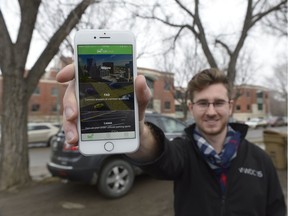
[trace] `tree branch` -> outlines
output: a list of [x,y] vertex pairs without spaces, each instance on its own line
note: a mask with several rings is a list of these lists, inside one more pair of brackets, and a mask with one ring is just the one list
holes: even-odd
[[187,7],[184,6],[183,3],[182,4],[179,0],[175,0],[175,1],[180,7],[181,8],[189,14],[187,15],[189,15],[193,18],[195,18],[193,13],[189,10],[188,11]]
[[188,25],[179,24],[176,24],[169,22],[166,20],[160,18],[153,15],[154,16],[145,16],[138,14],[136,14],[136,16],[143,19],[147,19],[156,20],[162,23],[171,27],[182,28],[180,27],[186,26]]
[[[259,3],[259,1],[258,0],[254,6],[253,5],[253,0],[248,0],[246,14],[240,37],[236,46],[233,52],[232,53],[230,61],[228,68],[228,70],[235,71],[236,64],[239,53],[244,44],[245,40],[247,37],[248,31],[261,19],[269,14],[273,11],[278,10],[280,10],[281,6],[288,0],[284,0],[278,4],[264,12],[253,15],[253,10],[255,10],[255,5]],[[229,73],[228,76],[231,80],[235,81],[235,73],[233,76],[229,77],[230,75]]]
[[32,94],[35,86],[37,85],[38,81],[44,73],[45,69],[48,64],[56,54],[58,51],[60,45],[70,32],[76,25],[87,8],[90,5],[95,2],[95,3],[99,3],[99,1],[91,0],[84,0],[78,4],[75,8],[76,9],[72,10],[64,22],[52,37],[44,50],[34,65],[31,69],[26,79],[30,86],[32,86],[29,90],[28,95]]
[[[198,34],[195,34],[196,30],[193,32],[194,34],[200,42],[200,43],[202,46],[203,51],[210,66],[211,67],[218,68],[218,66],[214,57],[210,49],[206,38],[206,34],[203,26],[201,20],[199,12],[199,0],[195,0],[195,16],[194,21],[199,31]],[[192,28],[195,29],[195,28],[193,26]]]
[[224,43],[224,42],[219,39],[216,39],[215,42],[216,44],[220,44],[227,52],[230,57],[232,56],[232,52],[228,46],[228,45]]
[[13,55],[12,56],[13,50],[13,46],[12,41],[9,34],[1,9],[0,11],[0,30],[1,28],[0,35],[0,42],[1,40],[0,47],[0,67],[2,71],[3,75],[4,74],[8,72],[2,68],[5,68],[4,64],[6,64],[12,59]]
[[34,1],[19,1],[20,8],[21,14],[21,20],[17,39],[14,47],[14,51],[16,60],[18,67],[23,67],[20,69],[24,72],[25,68],[25,64],[27,59],[28,54],[32,36],[37,17],[38,9],[40,5],[41,1],[42,0],[36,0]]
[[286,6],[287,8],[287,0],[282,0],[280,3],[268,9],[268,10],[261,13],[261,12],[252,16],[252,19],[251,26],[255,25],[255,23],[262,19],[264,17],[273,12],[281,9],[281,8]]

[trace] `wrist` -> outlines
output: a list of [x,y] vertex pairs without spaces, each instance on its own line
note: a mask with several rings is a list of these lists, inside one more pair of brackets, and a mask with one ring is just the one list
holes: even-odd
[[142,131],[140,135],[140,146],[138,150],[134,153],[127,155],[128,156],[134,160],[145,162],[151,161],[155,159],[160,155],[164,148],[164,141],[165,137],[163,131],[159,128],[153,124],[149,122],[145,122],[143,126]]

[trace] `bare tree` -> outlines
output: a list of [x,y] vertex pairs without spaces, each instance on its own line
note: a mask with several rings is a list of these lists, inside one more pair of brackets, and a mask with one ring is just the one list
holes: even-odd
[[[285,49],[285,51],[279,54],[277,58],[277,61],[272,69],[273,70],[273,74],[265,76],[264,78],[265,86],[274,91],[277,91],[279,96],[281,96],[284,101],[285,97],[287,101],[288,91],[288,61],[287,63],[288,55],[287,53]],[[273,81],[273,82],[270,81],[274,80]]]
[[3,79],[2,118],[0,153],[0,190],[6,189],[18,185],[23,185],[30,181],[27,136],[27,115],[28,101],[30,97],[37,85],[39,80],[44,73],[47,65],[58,51],[59,47],[62,42],[79,21],[88,6],[97,1],[89,0],[83,0],[72,9],[58,29],[54,30],[49,39],[47,45],[29,72],[25,72],[25,67],[38,12],[42,0],[24,1],[19,0],[20,12],[20,25],[15,43],[11,40],[1,9],[0,12],[0,63]]
[[287,67],[287,63],[288,62],[284,63],[275,67],[274,72],[275,70],[273,80],[275,80],[275,84],[274,88],[277,89],[280,94],[286,102],[287,104],[288,90],[288,86],[287,71],[288,73]]
[[[174,83],[175,87],[171,88],[171,94],[174,94],[174,97],[177,103],[176,104],[180,106],[183,113],[183,120],[187,119],[188,112],[188,108],[187,106],[189,98],[186,86],[194,74],[202,69],[207,66],[205,61],[205,57],[198,52],[198,43],[186,45],[188,44],[175,46],[168,51],[161,55],[155,56],[157,64],[161,69],[161,71],[172,72],[174,73]],[[169,77],[167,77],[167,81],[172,79]]]
[[252,54],[243,49],[243,51],[240,55],[238,61],[237,68],[237,72],[235,80],[235,84],[237,85],[241,85],[250,83],[250,84],[255,82],[255,79],[257,76],[256,72],[260,69],[254,65],[257,65],[255,64],[254,64],[252,56]]
[[[183,14],[185,18],[180,19],[178,15],[175,20],[175,14],[170,10],[164,10],[162,2],[158,1],[150,8],[149,12],[142,10],[144,12],[140,12],[136,9],[137,16],[144,19],[155,20],[171,28],[177,29],[173,36],[174,40],[174,43],[187,31],[191,33],[196,38],[200,45],[210,67],[219,68],[220,63],[217,59],[216,52],[213,48],[219,48],[225,51],[227,58],[226,66],[222,66],[227,70],[227,74],[230,81],[230,87],[232,88],[236,77],[237,67],[237,62],[238,58],[250,31],[254,28],[258,22],[269,16],[274,14],[276,12],[283,13],[287,7],[287,0],[279,0],[271,2],[266,0],[247,0],[246,10],[244,14],[241,30],[239,30],[235,40],[231,41],[230,36],[228,40],[224,41],[222,37],[207,35],[205,27],[202,20],[205,15],[201,13],[201,7],[200,0],[195,0],[194,4],[188,1],[180,0],[172,0],[179,7],[177,8],[181,11],[176,15]],[[165,2],[169,9],[169,3]]]
[[[51,37],[51,33],[55,29],[59,28],[67,15],[67,11],[70,11],[74,4],[68,3],[61,0],[55,0],[57,3],[52,4],[48,1],[44,1],[39,9],[39,17],[36,24],[35,29],[40,36],[42,40],[48,42]],[[111,21],[116,10],[120,9],[117,7],[118,3],[113,1],[102,1],[101,4],[92,4],[86,11],[83,15],[80,22],[78,23],[72,31],[72,33],[80,29],[99,29],[110,28],[111,26],[115,26],[116,20]],[[64,56],[72,56],[74,52],[73,41],[73,35],[69,34],[60,45],[57,57],[60,58]]]
[[279,10],[272,14],[274,15],[267,17],[263,20],[263,21],[265,28],[269,33],[273,35],[277,34],[280,36],[287,37],[288,35],[288,29],[287,25],[288,21],[287,17],[288,11],[287,4],[287,0],[286,3],[286,7],[283,7]]
[[286,115],[287,117],[288,93],[288,67],[287,58],[287,54],[286,52],[284,53],[278,57],[278,61],[275,65],[273,69],[273,74],[272,74],[268,76],[264,77],[264,83],[270,90],[270,111],[272,115]]

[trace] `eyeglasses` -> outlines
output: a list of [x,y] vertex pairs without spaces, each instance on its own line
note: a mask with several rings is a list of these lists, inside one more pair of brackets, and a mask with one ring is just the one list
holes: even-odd
[[205,100],[200,100],[196,102],[191,103],[194,105],[196,105],[197,108],[202,111],[206,111],[209,108],[210,104],[212,104],[214,108],[214,109],[218,111],[223,110],[224,107],[225,109],[226,104],[229,104],[230,102],[231,101],[219,100],[215,100],[215,101],[211,103],[207,101]]

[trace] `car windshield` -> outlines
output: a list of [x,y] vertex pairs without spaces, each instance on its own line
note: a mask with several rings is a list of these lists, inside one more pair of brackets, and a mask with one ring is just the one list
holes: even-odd
[[173,119],[166,118],[162,118],[163,124],[165,128],[165,131],[169,133],[177,132],[181,132],[185,129],[185,125],[182,124],[178,122]]
[[259,122],[261,120],[259,119],[251,119],[250,122]]

